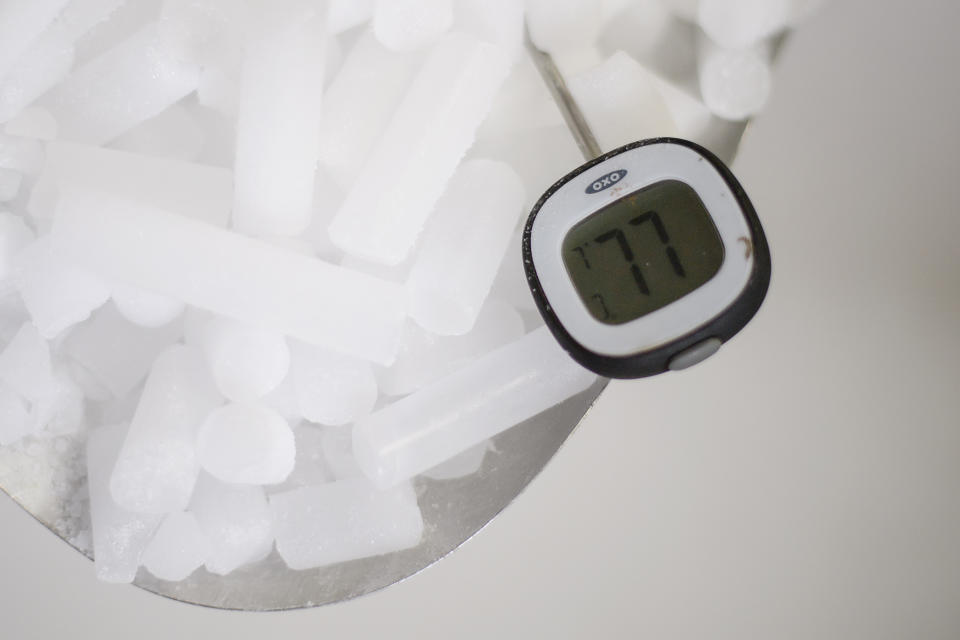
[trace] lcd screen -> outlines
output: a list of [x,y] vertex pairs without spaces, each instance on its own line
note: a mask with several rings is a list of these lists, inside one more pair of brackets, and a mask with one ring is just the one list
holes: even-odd
[[562,255],[565,266],[577,292],[592,316],[602,323],[614,325],[629,322],[666,306],[702,286],[718,273],[724,259],[723,244],[711,216],[693,188],[679,180],[665,180],[651,185],[618,200],[591,215],[570,230],[562,245]]

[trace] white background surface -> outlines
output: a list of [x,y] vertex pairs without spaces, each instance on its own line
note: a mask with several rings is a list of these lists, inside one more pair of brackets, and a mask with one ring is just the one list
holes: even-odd
[[770,296],[754,323],[713,359],[687,372],[610,387],[598,406],[521,499],[457,553],[407,582],[348,604],[286,614],[237,614],[181,605],[135,589],[96,583],[90,564],[4,498],[0,504],[0,638],[595,638],[954,639],[960,637],[960,155],[959,5],[955,0],[838,0],[796,35],[781,59],[773,103],[750,131],[736,168],[768,230],[775,270]]

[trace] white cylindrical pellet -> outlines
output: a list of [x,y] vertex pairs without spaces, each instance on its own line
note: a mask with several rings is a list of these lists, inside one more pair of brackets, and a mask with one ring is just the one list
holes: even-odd
[[424,527],[415,492],[409,484],[383,491],[377,490],[365,478],[343,480],[314,487],[306,487],[272,495],[270,505],[276,524],[277,551],[291,569],[300,570],[398,551],[416,546],[420,541]]
[[119,505],[139,513],[161,514],[185,509],[189,503],[200,468],[195,453],[195,442],[198,428],[210,412],[223,402],[214,387],[199,352],[188,347],[176,346],[164,352],[154,363],[111,477],[110,486],[112,496]]
[[383,45],[394,51],[410,51],[422,48],[433,43],[449,29],[453,22],[453,0],[376,0],[372,22],[373,32]]
[[117,583],[130,583],[135,578],[143,552],[160,522],[162,516],[137,514],[125,509],[114,502],[110,490],[111,471],[124,439],[126,429],[125,424],[94,429],[88,436],[86,450],[87,481],[90,503],[90,514],[96,575],[100,580]]
[[417,70],[418,54],[399,54],[384,47],[368,30],[359,39],[350,50],[343,64],[324,96],[324,106],[320,121],[320,141],[319,160],[344,188],[350,186],[358,175],[367,156],[385,129]]
[[353,452],[364,474],[380,487],[393,486],[448,459],[486,439],[490,438],[586,389],[596,380],[596,376],[576,363],[560,347],[546,328],[541,328],[475,361],[471,365],[372,414],[354,425]]
[[207,323],[202,332],[202,348],[217,387],[224,396],[236,402],[249,402],[262,397],[278,387],[287,375],[290,365],[290,352],[285,336],[276,332],[262,329],[224,318],[216,318]]
[[463,335],[471,330],[489,292],[525,202],[524,187],[519,177],[508,165],[496,161],[477,159],[465,162],[457,171],[440,200],[423,236],[419,250],[407,282],[411,315],[421,327],[439,335]]
[[287,423],[279,414],[266,408],[252,405],[229,404],[212,412],[202,424],[197,435],[197,458],[205,472],[224,482],[240,484],[276,484],[284,481],[293,469],[295,460],[295,444],[293,432]]
[[769,44],[764,43],[745,49],[723,49],[707,38],[702,38],[700,43],[699,82],[703,101],[714,114],[725,119],[735,121],[743,120],[761,111],[768,101],[772,86],[772,75]]
[[330,226],[330,236],[334,243],[346,252],[374,262],[395,265],[404,260],[417,240],[424,224],[465,152],[473,141],[477,127],[489,111],[495,94],[509,72],[511,64],[506,54],[496,46],[462,34],[450,34],[435,46],[417,75],[383,136],[365,164],[361,174]]
[[324,68],[327,47],[323,14],[293,15],[290,21],[269,26],[248,42],[242,71],[236,145],[234,228],[251,235],[299,236],[309,225],[311,220],[315,170],[319,155],[319,128],[324,81]]
[[69,140],[97,145],[107,143],[126,131],[155,116],[196,89],[199,82],[200,70],[196,64],[182,61],[172,55],[159,38],[155,25],[149,25],[75,71],[65,82],[44,98],[43,104],[49,106],[58,123],[60,136]]
[[292,353],[291,374],[300,414],[308,421],[328,425],[338,425],[350,423],[370,412],[377,398],[377,383],[370,364],[364,361],[302,344],[293,344]]
[[99,274],[181,300],[192,305],[339,352],[385,364],[393,361],[406,315],[403,287],[300,255],[248,237],[185,218],[157,208],[98,195],[76,194],[60,203],[51,236],[57,251]]

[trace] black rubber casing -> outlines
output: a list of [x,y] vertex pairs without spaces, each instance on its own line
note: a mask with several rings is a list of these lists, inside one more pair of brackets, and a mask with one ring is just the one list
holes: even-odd
[[[665,372],[674,356],[710,338],[716,338],[725,343],[742,329],[753,317],[761,306],[769,286],[771,271],[770,251],[760,221],[745,191],[726,165],[710,151],[690,141],[667,137],[643,140],[623,146],[586,163],[559,180],[543,194],[530,213],[522,238],[522,257],[528,285],[541,315],[558,342],[578,363],[602,376],[627,379],[645,377]],[[555,192],[572,179],[600,163],[627,151],[643,146],[662,143],[676,144],[692,149],[711,163],[731,189],[746,218],[751,235],[749,249],[754,253],[753,270],[740,296],[729,306],[708,322],[689,333],[655,349],[626,356],[605,356],[588,350],[571,336],[556,317],[541,287],[531,252],[531,228],[542,206]]]

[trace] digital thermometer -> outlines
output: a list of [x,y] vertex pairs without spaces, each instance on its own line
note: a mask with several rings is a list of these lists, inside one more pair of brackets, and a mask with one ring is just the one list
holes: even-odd
[[709,151],[689,141],[671,138],[657,138],[626,145],[586,163],[557,182],[540,198],[529,217],[523,236],[523,259],[528,283],[541,315],[560,344],[582,365],[606,377],[635,378],[685,368],[710,356],[750,321],[765,297],[770,277],[770,255],[761,224],[744,190],[726,166]]

